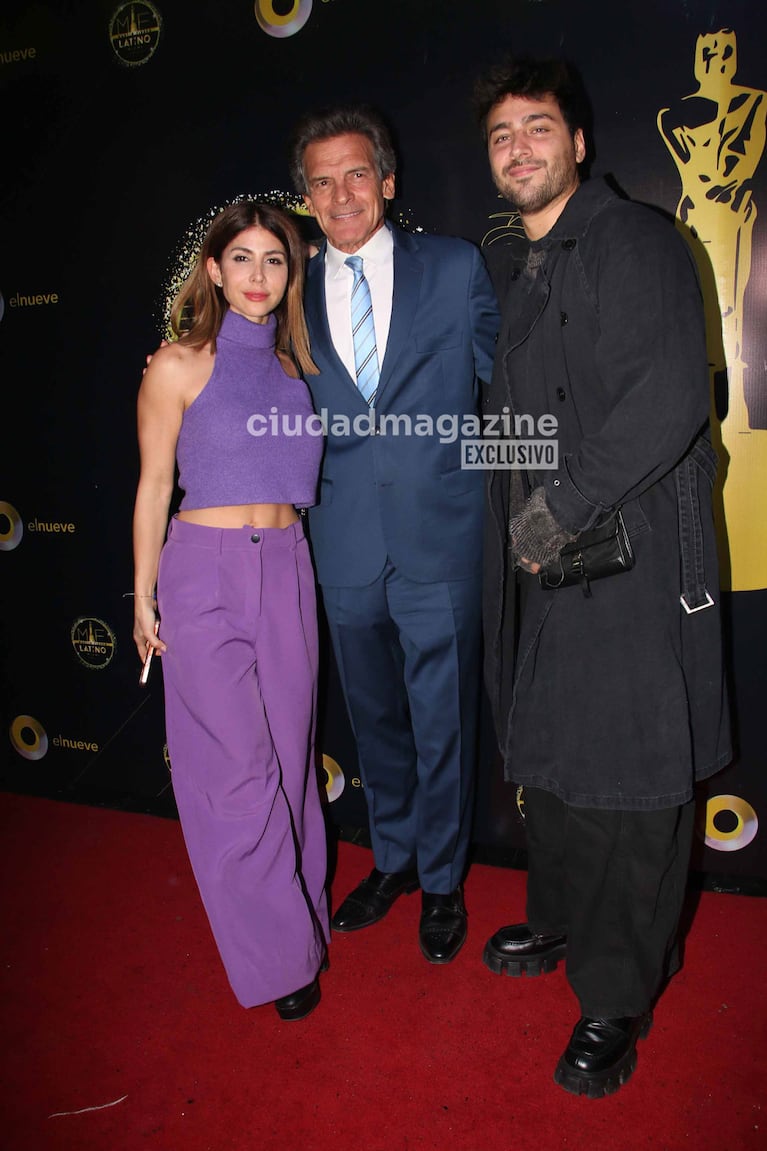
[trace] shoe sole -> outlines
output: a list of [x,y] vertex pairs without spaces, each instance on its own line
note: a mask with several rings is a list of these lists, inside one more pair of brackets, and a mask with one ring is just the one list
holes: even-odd
[[516,959],[500,955],[487,943],[483,953],[483,962],[494,974],[505,974],[512,977],[519,977],[523,974],[532,977],[550,973],[556,970],[560,959],[564,958],[566,954],[566,944],[562,944],[552,948],[547,954]]
[[[635,1043],[622,1059],[605,1071],[592,1073],[581,1072],[569,1065],[563,1056],[559,1062],[553,1076],[555,1082],[569,1093],[591,1099],[599,1099],[616,1092],[631,1078],[636,1066],[637,1056]],[[652,1015],[649,1015],[638,1034],[637,1040],[646,1038],[652,1026]]]

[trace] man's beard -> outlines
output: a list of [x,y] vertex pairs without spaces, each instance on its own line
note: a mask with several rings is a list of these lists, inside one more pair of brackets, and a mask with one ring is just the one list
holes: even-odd
[[565,160],[558,160],[551,166],[546,166],[544,180],[535,182],[536,176],[530,178],[531,183],[523,184],[513,180],[514,167],[504,172],[495,180],[496,186],[513,207],[523,215],[535,213],[544,209],[572,186],[577,181],[577,168],[574,162],[570,164]]

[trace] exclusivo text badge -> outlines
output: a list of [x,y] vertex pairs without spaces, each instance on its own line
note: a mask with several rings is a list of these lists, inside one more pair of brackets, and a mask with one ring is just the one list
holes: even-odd
[[508,469],[555,470],[559,467],[558,454],[558,441],[552,440],[496,439],[461,440],[461,468],[471,470],[494,469]]

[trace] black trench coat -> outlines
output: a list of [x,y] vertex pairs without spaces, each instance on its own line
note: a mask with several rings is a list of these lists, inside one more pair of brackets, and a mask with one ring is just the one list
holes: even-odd
[[[580,185],[549,234],[531,247],[542,262],[534,274],[514,262],[507,249],[490,249],[490,264],[503,313],[493,379],[484,400],[486,415],[556,416],[559,467],[525,475],[528,490],[543,484],[553,517],[572,533],[591,527],[606,511],[621,506],[636,559],[633,570],[592,583],[590,598],[577,586],[545,591],[535,576],[512,570],[507,545],[510,472],[489,473],[484,586],[486,681],[507,779],[552,791],[573,806],[652,811],[690,800],[695,782],[721,769],[731,758],[728,710],[723,668],[717,556],[711,494],[717,463],[707,430],[710,400],[702,302],[691,252],[673,225],[648,208],[618,198],[602,180]],[[526,581],[520,609],[519,581]]]

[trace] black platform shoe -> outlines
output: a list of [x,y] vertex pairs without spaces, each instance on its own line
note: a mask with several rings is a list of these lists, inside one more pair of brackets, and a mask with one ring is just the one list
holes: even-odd
[[497,974],[538,976],[555,970],[559,960],[566,955],[566,935],[535,934],[526,922],[501,928],[486,944],[483,955],[483,961],[490,970]]
[[574,1029],[568,1046],[560,1059],[553,1080],[570,1093],[596,1099],[615,1092],[628,1081],[636,1065],[636,1044],[638,1039],[646,1037],[652,1025],[652,1011],[639,1016],[615,1018],[596,1018],[582,1017]]

